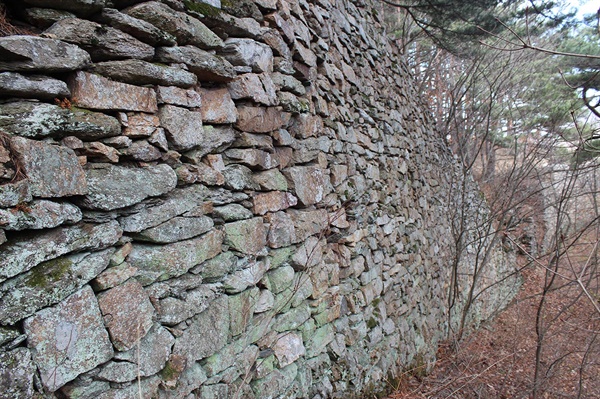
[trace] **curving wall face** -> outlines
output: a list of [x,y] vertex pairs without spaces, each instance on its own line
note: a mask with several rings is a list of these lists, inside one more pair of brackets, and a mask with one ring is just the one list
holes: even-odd
[[[25,0],[8,11],[39,29],[39,34],[0,37],[0,367],[1,396],[13,398],[50,397],[86,399],[175,398],[346,398],[384,389],[388,380],[410,366],[429,367],[438,344],[454,323],[447,296],[455,247],[452,231],[458,168],[422,106],[407,69],[384,34],[376,6],[364,0],[208,0],[210,5],[194,0],[137,1],[133,0]],[[512,284],[492,288],[479,297],[474,323],[511,299]],[[488,278],[509,273],[503,251],[495,250]],[[464,275],[468,275],[470,252],[464,258]],[[479,197],[474,186],[469,193],[475,205]]]

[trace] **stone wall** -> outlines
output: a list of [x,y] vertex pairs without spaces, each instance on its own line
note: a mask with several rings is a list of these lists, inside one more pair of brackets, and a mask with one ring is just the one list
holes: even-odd
[[[385,389],[386,381],[409,367],[430,367],[438,344],[452,325],[447,296],[455,245],[452,228],[458,167],[422,107],[406,67],[386,37],[377,7],[363,0],[237,0],[230,2],[103,0],[25,0],[7,9],[31,34],[0,37],[0,372],[3,397],[115,398],[347,398]],[[510,295],[496,288],[488,290],[475,318],[487,318],[493,305],[503,306]],[[490,276],[507,273],[511,268],[501,261],[491,263]],[[463,257],[467,276],[471,252]]]

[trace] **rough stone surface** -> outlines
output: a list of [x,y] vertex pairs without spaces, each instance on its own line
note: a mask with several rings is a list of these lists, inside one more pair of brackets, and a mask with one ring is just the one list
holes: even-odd
[[26,76],[13,72],[4,72],[0,74],[0,95],[30,98],[46,99],[47,100],[59,97],[70,97],[70,92],[65,82],[55,79],[38,75]]
[[308,166],[296,166],[298,167],[287,168],[284,172],[292,189],[295,193],[301,203],[305,206],[315,204],[323,200],[332,189],[327,175],[327,171],[318,167]]
[[75,12],[79,15],[86,16],[99,11],[105,6],[105,0],[75,0],[71,1],[55,0],[25,0],[24,2],[27,4],[40,7],[46,7]]
[[103,249],[115,243],[122,236],[122,231],[116,221],[97,225],[83,223],[73,226],[56,228],[30,237],[24,236],[2,246],[3,256],[0,260],[0,282],[29,270],[42,262],[53,259],[73,251],[94,250]]
[[170,243],[184,240],[204,233],[210,230],[214,224],[211,218],[203,216],[199,217],[175,217],[159,225],[143,231],[135,235],[136,239],[156,243]]
[[133,266],[139,269],[137,277],[145,286],[155,281],[161,281],[184,274],[191,268],[215,256],[221,252],[222,234],[218,231],[214,230],[200,237],[163,246],[151,245],[135,245],[133,250],[128,258],[128,262]]
[[157,88],[157,97],[159,104],[163,103],[191,108],[198,108],[202,106],[202,98],[198,92],[193,90],[185,90],[177,87],[169,86],[162,86]]
[[68,82],[72,97],[72,102],[76,105],[85,108],[101,110],[114,110],[139,111],[153,113],[157,111],[156,93],[152,89],[140,87],[118,82],[114,82],[106,78],[96,75],[84,72],[77,72]]
[[7,71],[42,72],[52,73],[63,72],[69,72],[73,70],[80,69],[90,64],[91,60],[90,55],[84,50],[74,45],[59,40],[30,36],[9,36],[0,38],[0,49],[3,55],[0,65],[0,70]]
[[175,150],[189,150],[202,144],[204,140],[204,131],[202,127],[202,113],[191,111],[187,109],[170,105],[165,105],[160,107],[159,116],[161,123],[165,129],[169,143]]
[[164,4],[156,1],[152,1],[140,4],[130,8],[125,12],[129,15],[146,21],[176,37],[179,44],[184,45],[191,44],[203,49],[212,49],[224,47],[221,39],[201,22],[195,18],[184,13],[176,11]]
[[266,244],[266,236],[267,232],[262,219],[257,217],[250,219],[224,224],[225,239],[225,243],[231,247],[231,248],[246,254],[255,254],[261,250]]
[[163,47],[157,48],[155,58],[158,62],[177,63],[182,63],[186,65],[191,72],[195,73],[199,81],[227,82],[232,80],[236,75],[234,68],[228,61],[223,58],[192,46],[182,46],[178,47]]
[[288,123],[290,116],[274,108],[255,107],[243,106],[238,108],[238,119],[236,123],[236,127],[241,130],[246,132],[265,133],[271,132],[283,127]]
[[34,361],[40,372],[43,386],[50,391],[56,390],[82,373],[92,369],[98,365],[107,361],[113,356],[113,350],[106,331],[104,327],[96,299],[91,288],[86,286],[56,306],[42,310],[24,321],[24,329],[28,339],[28,346],[34,350]]
[[236,122],[237,117],[237,113],[235,105],[227,89],[199,89],[199,92],[202,98],[203,106],[201,109],[202,117],[203,121],[207,123],[222,124],[232,123]]
[[256,73],[268,72],[272,72],[273,68],[273,54],[270,47],[262,43],[257,42],[251,39],[234,38],[230,38],[225,41],[225,47],[223,48],[222,53],[226,59],[234,65],[239,66],[247,66],[251,67],[252,71]]
[[96,63],[89,69],[90,71],[117,81],[134,85],[172,85],[186,88],[193,86],[197,83],[197,79],[195,75],[180,68],[164,66],[151,63],[141,60],[124,60],[122,61],[109,61]]
[[106,164],[102,164],[100,168],[86,169],[85,174],[88,185],[89,192],[81,201],[81,206],[90,209],[111,210],[133,205],[148,197],[162,195],[172,190],[176,184],[176,174],[171,168],[164,164],[139,168],[131,168]]
[[150,376],[155,374],[162,370],[170,356],[172,346],[175,340],[172,334],[165,328],[158,324],[154,324],[151,330],[139,341],[139,352],[137,345],[128,351],[115,353],[115,360],[128,362],[134,366],[136,371],[136,378],[138,370],[142,376]]
[[263,215],[268,212],[274,212],[286,209],[297,204],[297,199],[291,194],[277,191],[257,195],[253,198],[254,206],[254,211],[256,214]]
[[11,209],[0,209],[0,226],[5,230],[43,229],[56,227],[64,223],[72,224],[78,222],[82,219],[82,213],[76,206],[66,203],[60,203],[44,200],[37,200],[27,205],[26,209],[13,208]]
[[154,55],[154,48],[117,29],[90,21],[76,18],[66,18],[58,21],[44,32],[45,34],[63,41],[77,45],[89,53],[93,61],[102,61],[110,59],[119,59],[128,58],[143,59],[150,60]]
[[134,37],[143,42],[153,45],[166,45],[168,46],[176,44],[176,38],[170,34],[141,19],[135,18],[111,8],[104,8],[100,14],[96,16],[96,21],[109,25],[122,31]]
[[275,86],[269,74],[248,74],[239,75],[236,79],[229,83],[228,88],[232,98],[237,100],[242,99],[251,99],[255,102],[268,106],[272,106],[277,104],[277,96]]
[[18,348],[7,352],[4,351],[0,352],[0,374],[3,384],[3,390],[2,395],[7,398],[20,399],[28,399],[34,396],[33,379],[35,371],[35,366],[32,360],[31,352],[25,348]]
[[146,335],[152,326],[152,321],[154,313],[154,309],[148,297],[140,283],[133,279],[123,284],[104,292],[98,296],[98,303],[113,344],[118,351],[126,351],[130,349]]
[[32,195],[45,198],[87,194],[88,189],[84,173],[73,151],[67,148],[35,141],[20,137],[11,137],[10,142],[11,150],[18,160],[24,173],[27,177],[31,188]]

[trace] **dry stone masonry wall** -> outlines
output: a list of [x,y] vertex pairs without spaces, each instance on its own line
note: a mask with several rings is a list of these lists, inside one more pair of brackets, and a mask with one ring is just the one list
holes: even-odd
[[[406,368],[431,364],[439,341],[451,325],[447,297],[455,245],[452,233],[453,186],[458,175],[456,165],[422,108],[407,69],[384,34],[378,8],[365,0],[210,0],[208,5],[197,0],[27,0],[6,3],[11,16],[28,24],[31,34],[0,37],[0,397],[9,398],[53,397],[78,399],[183,398],[346,398],[384,389],[387,380]],[[495,295],[495,288],[484,296],[488,304],[506,303],[507,295]],[[495,263],[491,274],[510,270],[501,261]],[[486,317],[491,307],[483,303],[479,317]]]

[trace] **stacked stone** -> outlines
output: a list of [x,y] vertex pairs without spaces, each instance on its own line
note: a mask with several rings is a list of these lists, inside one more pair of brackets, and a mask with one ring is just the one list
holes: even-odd
[[[232,2],[108,0],[24,0],[20,15],[41,34],[0,37],[0,346],[0,372],[9,383],[1,388],[10,398],[48,397],[87,398],[315,398],[360,396],[364,391],[384,389],[387,378],[412,365],[424,365],[434,359],[437,343],[449,327],[446,294],[453,248],[448,197],[458,169],[422,108],[408,71],[385,36],[375,6],[361,0],[247,0]],[[501,261],[494,273],[505,273]]]

